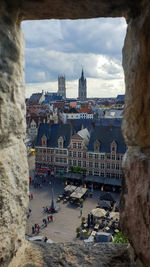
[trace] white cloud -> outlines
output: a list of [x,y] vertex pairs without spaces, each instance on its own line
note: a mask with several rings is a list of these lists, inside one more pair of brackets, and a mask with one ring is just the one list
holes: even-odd
[[[95,92],[101,96],[105,96],[110,93],[111,95],[118,94],[113,92],[115,91],[121,94],[124,89],[124,78],[121,63],[121,51],[123,44],[126,27],[125,20],[120,18],[116,19],[108,19],[100,19],[80,20],[57,20],[35,21],[31,21],[23,22],[22,25],[25,36],[26,44],[26,65],[25,70],[27,87],[30,92],[32,87],[31,83],[39,90],[40,86],[49,86],[57,90],[57,78],[59,74],[64,74],[68,80],[67,94],[73,97],[77,97],[77,80],[80,76],[82,67],[84,68],[85,75],[89,83],[88,86],[88,96],[96,96]],[[96,87],[97,92],[95,90]]]

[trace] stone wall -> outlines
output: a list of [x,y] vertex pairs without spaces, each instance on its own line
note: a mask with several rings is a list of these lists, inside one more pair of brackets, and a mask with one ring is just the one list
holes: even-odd
[[126,38],[123,50],[123,65],[125,74],[126,92],[126,102],[124,112],[124,117],[122,127],[125,139],[128,149],[124,159],[124,167],[126,179],[126,188],[124,188],[121,204],[121,227],[129,239],[135,250],[137,255],[146,266],[150,266],[150,33],[150,4],[137,18],[129,20]]
[[1,5],[0,8],[0,212],[0,257],[2,266],[8,266],[8,263],[24,241],[25,225],[26,212],[28,204],[28,170],[26,149],[23,141],[25,137],[25,106],[24,83],[24,75],[23,71],[24,63],[24,40],[20,25],[16,24],[17,14],[15,17],[15,13],[10,14],[10,12],[6,9],[5,5]]
[[146,266],[150,266],[150,256],[149,252],[150,236],[150,153],[150,119],[150,42],[150,11],[149,0],[108,0],[104,1],[100,0],[82,0],[78,1],[70,0],[58,0],[54,1],[48,0],[1,0],[0,11],[0,173],[1,183],[0,187],[1,213],[1,241],[0,239],[1,266],[7,266],[17,252],[19,247],[22,249],[25,244],[24,236],[25,230],[25,221],[28,202],[28,170],[25,147],[23,142],[25,135],[25,116],[23,63],[24,47],[24,43],[20,24],[22,20],[33,19],[71,19],[105,17],[118,17],[123,16],[127,19],[128,25],[127,34],[123,51],[123,65],[125,73],[126,93],[126,100],[123,124],[123,131],[128,148],[124,161],[124,165],[126,177],[123,188],[123,193],[121,205],[121,225],[122,229],[126,234],[134,248],[137,255]]

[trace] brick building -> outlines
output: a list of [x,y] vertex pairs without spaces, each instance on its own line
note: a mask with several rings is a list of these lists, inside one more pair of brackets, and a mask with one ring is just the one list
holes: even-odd
[[[72,136],[71,135],[72,132],[70,124],[53,124],[51,127],[47,124],[41,124],[39,128],[35,153],[36,159],[35,157],[37,171],[41,169],[47,171],[54,169],[55,174],[60,173],[60,172],[64,174],[69,172],[71,167],[80,167],[86,169],[86,182],[94,182],[99,184],[103,184],[106,182],[107,184],[116,185],[120,186],[123,175],[122,166],[122,159],[124,154],[126,150],[126,146],[122,135],[120,127],[110,126],[97,126],[89,133],[87,129],[83,129],[79,131]],[[69,177],[68,174],[65,176]]]

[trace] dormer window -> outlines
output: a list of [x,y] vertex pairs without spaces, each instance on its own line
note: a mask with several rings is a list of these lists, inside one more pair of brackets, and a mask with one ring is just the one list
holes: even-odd
[[100,144],[100,143],[97,139],[94,143],[94,152],[97,153],[99,152]]
[[42,147],[46,147],[47,145],[47,138],[44,134],[44,137],[43,135],[41,139],[42,143]]
[[116,153],[117,145],[115,141],[114,140],[111,144],[111,151],[113,154]]
[[59,137],[58,140],[58,148],[62,149],[63,147],[63,140],[64,142],[63,137]]

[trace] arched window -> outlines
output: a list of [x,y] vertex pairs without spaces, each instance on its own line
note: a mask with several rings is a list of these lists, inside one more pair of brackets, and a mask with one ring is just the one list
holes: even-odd
[[47,138],[44,134],[41,139],[42,143],[42,147],[46,147],[47,145]]
[[61,148],[59,149],[63,148],[63,144],[64,140],[62,136],[61,135],[58,139],[58,148]]
[[114,140],[111,144],[111,153],[114,153],[115,154],[117,149],[117,145],[115,141]]

